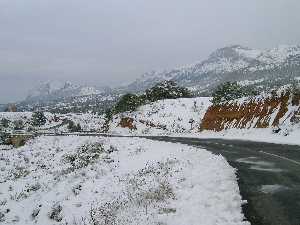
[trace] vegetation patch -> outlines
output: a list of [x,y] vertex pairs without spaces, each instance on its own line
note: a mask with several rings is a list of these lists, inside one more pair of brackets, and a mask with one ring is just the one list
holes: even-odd
[[71,171],[82,168],[86,167],[91,164],[95,163],[100,157],[103,152],[104,154],[104,149],[103,144],[99,143],[88,143],[84,145],[77,149],[75,153],[69,154],[64,155],[64,162],[69,163]]
[[252,88],[244,86],[239,85],[237,82],[226,82],[226,83],[219,85],[214,92],[212,96],[213,97],[212,102],[215,105],[221,104],[230,101],[241,98],[242,97],[250,96],[254,96],[258,94],[256,90]]

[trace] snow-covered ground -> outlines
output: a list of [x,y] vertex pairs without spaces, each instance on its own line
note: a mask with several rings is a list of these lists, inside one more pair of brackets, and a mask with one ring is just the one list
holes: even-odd
[[9,120],[9,127],[5,129],[8,131],[14,130],[15,122],[18,121],[23,121],[24,130],[29,130],[32,128],[39,130],[48,130],[54,127],[59,131],[66,132],[68,131],[67,124],[59,126],[63,124],[65,120],[71,120],[76,124],[80,124],[83,131],[101,131],[104,123],[104,117],[96,114],[88,113],[80,113],[58,114],[54,114],[48,112],[44,113],[46,118],[46,124],[39,127],[32,127],[32,112],[0,112],[0,120],[5,119]]
[[[211,105],[210,98],[204,97],[200,97],[196,98],[191,98],[169,99],[157,101],[140,107],[134,112],[130,112],[119,114],[114,117],[110,127],[110,133],[115,134],[149,135],[169,135],[174,133],[178,133],[182,134],[186,133],[197,132],[199,127],[199,123],[203,117],[207,109]],[[122,117],[126,117],[133,118],[134,120],[133,124],[137,129],[122,128],[119,124]]]
[[250,224],[243,221],[244,217],[241,210],[242,201],[236,179],[235,171],[222,156],[214,155],[205,150],[178,144],[157,142],[135,138],[70,137],[41,137],[31,141],[21,148],[8,150],[0,150],[0,218],[1,224],[41,224],[45,225],[60,224],[80,225],[99,224],[141,224],[182,225],[186,224],[213,225],[227,225]]

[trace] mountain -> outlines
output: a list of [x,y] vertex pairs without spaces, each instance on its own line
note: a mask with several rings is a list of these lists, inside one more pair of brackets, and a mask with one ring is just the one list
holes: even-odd
[[83,86],[75,85],[69,82],[64,82],[53,81],[49,82],[43,83],[42,84],[35,88],[30,91],[28,97],[27,95],[26,101],[50,100],[59,98],[70,97],[80,96],[93,95],[99,94],[104,92],[104,88],[99,88],[87,86]]
[[169,70],[159,71],[152,71],[144,74],[138,79],[128,85],[113,89],[102,87],[75,85],[69,82],[46,82],[31,90],[29,94],[25,100],[17,104],[17,109],[20,111],[44,110],[54,112],[84,112],[88,111],[103,112],[115,102],[122,94],[130,92],[132,93],[141,92],[153,86],[157,83],[164,80],[171,80],[182,86],[188,87],[191,90],[198,96],[210,96],[216,86],[227,81],[235,81],[244,86],[254,86],[259,91],[267,91],[284,85],[293,84],[295,81],[300,82],[300,46],[280,46],[273,49],[261,50],[253,49],[239,45],[232,45],[214,51],[206,60],[189,65]]
[[267,50],[258,50],[252,49],[238,45],[234,45],[219,49],[214,52],[204,61],[195,63],[191,65],[169,70],[165,70],[160,72],[154,71],[143,74],[140,78],[127,86],[121,87],[120,90],[134,92],[142,91],[152,86],[156,83],[163,80],[172,80],[176,82],[180,85],[188,87],[192,90],[196,91],[200,94],[210,94],[215,87],[219,84],[228,81],[237,81],[243,85],[255,85],[262,90],[266,90],[293,82],[293,79],[299,79],[300,75],[300,46],[280,46],[276,48]]
[[69,82],[64,82],[52,81],[50,82],[46,82],[31,90],[25,100],[17,103],[17,107],[18,111],[30,111],[37,110],[48,111],[56,113],[81,112],[93,111],[96,112],[102,112],[114,102],[115,98],[111,93],[110,88],[106,87],[97,87],[91,86],[75,85]]

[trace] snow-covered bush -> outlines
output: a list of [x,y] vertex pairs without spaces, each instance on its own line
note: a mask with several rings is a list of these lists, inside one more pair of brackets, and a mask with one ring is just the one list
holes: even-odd
[[100,156],[104,151],[103,145],[100,143],[88,143],[78,148],[76,152],[71,154],[67,154],[63,157],[65,162],[70,164],[70,168],[69,166],[70,171],[74,171],[75,169],[79,169],[87,166],[95,162],[99,159]]

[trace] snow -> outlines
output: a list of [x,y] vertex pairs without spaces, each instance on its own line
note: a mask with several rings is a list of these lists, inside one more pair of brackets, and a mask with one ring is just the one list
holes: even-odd
[[244,220],[241,207],[244,202],[240,196],[234,169],[230,166],[222,156],[215,155],[205,150],[178,144],[145,140],[137,138],[120,138],[86,137],[68,136],[70,137],[40,137],[17,149],[1,150],[0,167],[0,219],[3,224],[17,224],[21,225],[38,224],[90,224],[92,218],[99,224],[161,224],[180,225],[184,224],[219,225],[229,225],[250,224]]
[[98,94],[102,93],[102,92],[98,90],[94,87],[82,87],[80,90],[79,94],[77,95],[80,96],[94,95]]
[[[117,115],[113,119],[113,121],[110,127],[110,132],[114,134],[133,134],[140,135],[144,134],[161,135],[165,135],[175,133],[189,133],[192,131],[196,132],[198,130],[199,124],[205,113],[207,109],[211,104],[211,98],[205,97],[200,97],[196,98],[190,98],[170,99],[162,100],[149,104],[139,107],[136,112],[129,112]],[[137,128],[136,130],[131,130],[127,128],[121,128],[119,125],[120,119],[123,117],[127,117],[134,118],[135,121],[134,124]],[[152,126],[147,125],[145,123],[152,124]],[[189,123],[193,121],[193,124]]]
[[[300,126],[295,126],[297,127],[292,127],[287,130],[282,130],[282,132],[277,134],[272,132],[272,128],[262,128],[240,129],[234,129],[234,128],[226,130],[220,132],[206,131],[196,134],[183,135],[186,137],[209,138],[217,138],[235,140],[244,140],[260,142],[264,142],[282,144],[296,145],[300,145]],[[171,136],[180,136],[175,134],[174,134]],[[287,131],[288,135],[285,135]]]
[[[141,107],[135,112],[129,112],[117,115],[113,119],[109,132],[112,134],[127,135],[154,135],[177,136],[204,138],[212,138],[235,139],[247,140],[283,144],[291,144],[300,145],[300,124],[292,124],[290,121],[290,117],[298,110],[299,106],[293,106],[289,104],[288,109],[284,116],[281,118],[279,122],[281,130],[279,133],[274,133],[272,128],[252,128],[256,121],[245,126],[249,129],[241,129],[231,128],[220,132],[208,131],[199,132],[199,125],[209,106],[211,105],[210,98],[198,97],[200,98],[176,99],[162,100]],[[121,128],[119,124],[122,117],[126,117],[133,118],[136,129]],[[278,111],[277,108],[270,117],[270,123],[271,125]],[[236,101],[237,103],[241,104],[247,100],[247,98],[242,98]],[[255,100],[259,101],[267,96],[257,96]],[[191,120],[195,121],[192,125],[188,122]]]
[[262,50],[250,49],[241,48],[237,48],[236,51],[242,56],[246,58],[250,58],[255,59],[262,55],[263,53],[263,51]]
[[247,80],[239,81],[238,84],[242,86],[247,86],[256,84],[260,83],[264,81],[263,77],[262,79],[252,80]]

